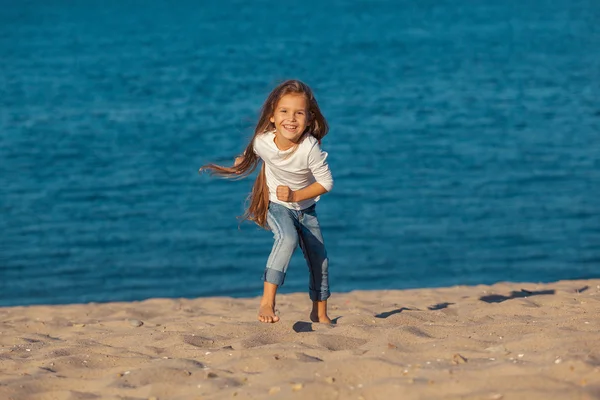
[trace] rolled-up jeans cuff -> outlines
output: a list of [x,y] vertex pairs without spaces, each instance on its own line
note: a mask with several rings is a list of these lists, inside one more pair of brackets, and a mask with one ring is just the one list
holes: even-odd
[[266,268],[263,274],[262,280],[276,285],[278,286],[282,286],[284,282],[285,278],[285,274],[281,271],[269,268]]
[[323,301],[327,300],[330,296],[330,292],[328,291],[324,292],[320,292],[311,290],[309,292],[310,299],[313,301]]

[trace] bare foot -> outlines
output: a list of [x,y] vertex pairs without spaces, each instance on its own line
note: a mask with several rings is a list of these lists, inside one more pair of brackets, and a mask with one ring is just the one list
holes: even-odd
[[327,314],[323,315],[319,315],[319,314],[313,311],[310,315],[310,319],[311,321],[316,323],[333,324],[331,320],[328,316]]
[[311,321],[317,323],[332,324],[331,320],[327,314],[327,301],[313,301],[313,305],[312,310],[310,316]]
[[277,288],[277,285],[264,281],[264,287],[263,296],[261,300],[260,305],[258,316],[258,320],[265,323],[274,323],[279,321],[279,317],[275,313],[275,300]]
[[274,323],[279,321],[279,317],[275,314],[274,309],[274,305],[266,304],[262,304],[262,302],[259,309],[258,318],[261,322],[268,323]]

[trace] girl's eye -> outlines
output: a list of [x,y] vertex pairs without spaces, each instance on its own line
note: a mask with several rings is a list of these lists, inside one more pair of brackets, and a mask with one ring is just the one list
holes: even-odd
[[286,110],[280,110],[281,113],[285,113],[288,111]]

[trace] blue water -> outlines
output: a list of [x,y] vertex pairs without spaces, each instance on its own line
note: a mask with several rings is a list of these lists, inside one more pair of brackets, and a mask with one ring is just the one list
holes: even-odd
[[[595,0],[473,1],[304,1],[299,3],[225,0],[216,3],[187,1],[135,0],[71,1],[2,1],[0,20],[0,305],[142,300],[150,297],[259,296],[262,285],[260,277],[273,240],[270,233],[237,221],[252,181],[224,181],[197,174],[198,167],[207,162],[227,163],[246,146],[261,104],[271,88],[285,78],[299,78],[311,85],[332,128],[325,141],[336,186],[317,206],[331,261],[332,290],[391,289],[516,281],[546,282],[561,279],[600,278],[600,2]],[[306,291],[307,270],[298,251],[281,292]]]

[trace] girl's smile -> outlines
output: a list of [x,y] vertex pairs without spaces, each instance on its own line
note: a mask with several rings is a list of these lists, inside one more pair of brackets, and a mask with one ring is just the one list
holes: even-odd
[[308,106],[306,97],[302,94],[288,94],[281,97],[275,108],[274,113],[270,120],[275,126],[276,143],[281,150],[285,150],[290,148],[300,140],[308,124]]

